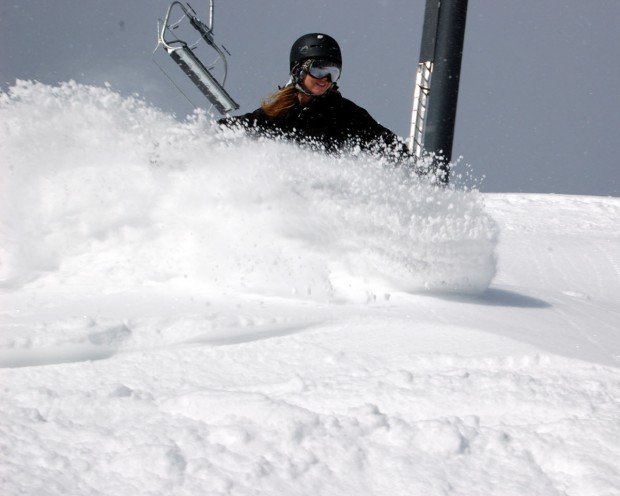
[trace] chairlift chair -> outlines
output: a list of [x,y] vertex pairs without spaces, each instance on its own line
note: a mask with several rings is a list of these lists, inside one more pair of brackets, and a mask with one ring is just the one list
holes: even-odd
[[[225,52],[229,54],[225,47],[221,47],[214,41],[213,30],[214,4],[213,0],[209,0],[209,23],[206,24],[199,19],[195,11],[189,3],[184,4],[179,1],[173,1],[168,8],[164,19],[158,21],[158,44],[155,51],[161,46],[179,66],[195,85],[207,98],[220,113],[226,115],[240,107],[224,88],[228,69],[228,65]],[[174,32],[180,25],[186,21],[200,34],[200,38],[195,42],[190,44],[176,36]],[[202,41],[217,53],[217,59],[208,67],[195,55],[195,50]],[[217,80],[211,71],[220,60],[223,64],[224,74],[221,82]],[[171,23],[170,18],[173,12],[180,11],[181,15],[179,20]],[[169,77],[167,73],[159,66],[161,70]]]

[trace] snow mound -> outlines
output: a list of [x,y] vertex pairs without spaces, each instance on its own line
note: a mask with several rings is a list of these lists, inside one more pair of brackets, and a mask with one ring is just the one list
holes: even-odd
[[321,300],[357,300],[382,291],[441,291],[479,293],[487,288],[495,273],[496,228],[477,193],[435,187],[367,156],[332,157],[283,143],[253,140],[219,127],[200,113],[182,123],[135,98],[123,98],[109,88],[85,86],[70,82],[55,87],[21,80],[0,97],[0,147],[2,186],[0,197],[0,284],[10,291],[31,282],[42,288],[58,284],[95,288],[106,292],[166,284],[197,290],[209,290],[301,297]]
[[619,362],[620,199],[545,195],[486,194],[486,206],[502,231],[494,286],[479,294],[494,276],[497,230],[477,193],[435,188],[365,156],[328,157],[281,143],[256,141],[216,127],[200,114],[182,123],[134,98],[122,98],[110,90],[67,83],[57,87],[21,82],[0,98],[0,325],[0,475],[4,495],[129,494],[142,495],[429,495],[612,495],[620,488]]

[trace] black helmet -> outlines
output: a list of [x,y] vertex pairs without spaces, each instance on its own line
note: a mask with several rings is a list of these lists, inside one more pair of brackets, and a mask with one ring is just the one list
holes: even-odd
[[311,33],[303,36],[294,42],[290,52],[290,70],[292,71],[295,66],[307,59],[319,59],[332,61],[337,64],[340,69],[342,66],[342,60],[341,51],[339,46],[335,39],[328,35],[320,33]]

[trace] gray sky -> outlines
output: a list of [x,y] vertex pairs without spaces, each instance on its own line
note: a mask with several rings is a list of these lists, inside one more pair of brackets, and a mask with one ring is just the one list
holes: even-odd
[[[616,0],[502,0],[470,0],[453,157],[462,155],[477,177],[485,176],[481,190],[608,195],[620,196],[620,174],[618,144],[620,125],[620,1]],[[394,0],[286,1],[216,0],[215,37],[232,52],[227,88],[246,112],[258,107],[259,101],[287,80],[289,47],[298,36],[315,30],[332,34],[341,44],[344,60],[341,88],[343,95],[365,108],[378,120],[401,136],[408,136],[415,71],[418,59],[425,0]],[[53,83],[73,79],[79,82],[101,84],[106,81],[123,94],[137,93],[160,108],[183,116],[193,110],[150,60],[156,41],[156,19],[163,16],[169,2],[158,0],[0,0],[0,82],[4,90],[18,78]],[[208,18],[206,0],[190,2],[204,19]],[[187,79],[175,65],[166,66],[179,83]],[[196,94],[195,101],[208,104]]]

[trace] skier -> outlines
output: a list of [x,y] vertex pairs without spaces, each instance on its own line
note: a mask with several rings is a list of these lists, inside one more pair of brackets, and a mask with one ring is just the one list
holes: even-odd
[[229,127],[242,126],[250,135],[281,137],[331,153],[357,146],[366,151],[379,154],[394,163],[412,165],[413,158],[405,144],[392,132],[378,123],[367,111],[341,95],[336,84],[341,74],[342,66],[341,50],[335,39],[325,33],[310,33],[299,38],[292,46],[290,53],[290,81],[273,94],[255,111],[239,116],[222,119],[220,123]]

